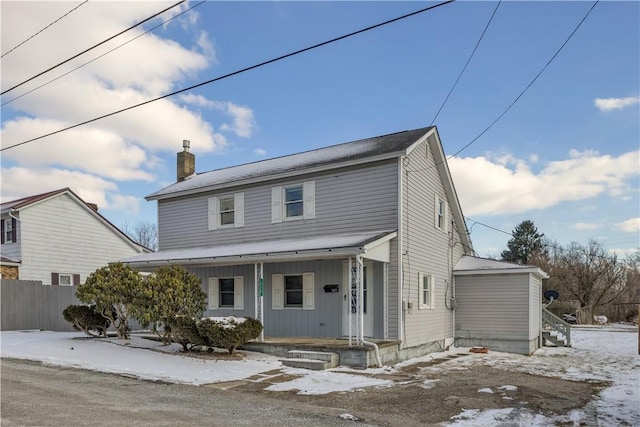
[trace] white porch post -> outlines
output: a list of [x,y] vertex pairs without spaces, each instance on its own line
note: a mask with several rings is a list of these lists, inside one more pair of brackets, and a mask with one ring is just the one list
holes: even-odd
[[349,256],[348,271],[348,276],[347,303],[348,317],[349,339],[349,346],[353,345],[352,344],[352,285],[353,281],[352,266],[352,260]]
[[255,290],[254,294],[255,298],[255,318],[259,320],[263,324],[263,329],[260,334],[259,341],[264,341],[264,327],[263,304],[264,285],[263,276],[263,263],[254,263],[255,277]]
[[358,311],[358,343],[362,344],[364,340],[364,305],[363,278],[363,264],[362,257],[356,255],[356,266],[357,270],[356,274],[357,282],[357,297],[358,305],[357,303]]

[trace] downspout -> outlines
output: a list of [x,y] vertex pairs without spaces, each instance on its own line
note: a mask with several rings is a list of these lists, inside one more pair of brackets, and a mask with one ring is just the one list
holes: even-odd
[[398,322],[397,326],[398,330],[398,336],[401,342],[401,347],[405,348],[405,341],[403,324],[404,320],[403,281],[403,258],[402,254],[403,248],[403,163],[404,157],[400,157],[398,160],[398,255],[398,264],[397,268],[398,276],[398,292],[399,296],[398,301]]
[[377,344],[364,340],[364,309],[363,304],[364,300],[363,295],[363,265],[362,256],[358,255],[356,257],[357,272],[358,306],[358,315],[360,320],[359,325],[358,337],[360,342],[364,345],[370,346],[374,348],[376,357],[377,367],[382,367],[379,351]]
[[15,221],[20,222],[20,218],[15,216],[14,216],[13,212],[15,212],[15,209],[10,209],[12,210],[9,210],[8,214],[11,218],[17,220]]

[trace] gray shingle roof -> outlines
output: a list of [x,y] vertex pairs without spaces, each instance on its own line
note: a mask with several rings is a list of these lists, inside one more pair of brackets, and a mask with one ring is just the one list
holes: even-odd
[[429,131],[430,127],[394,133],[331,146],[295,154],[211,171],[199,174],[195,174],[183,181],[172,184],[147,196],[148,201],[179,193],[190,193],[209,188],[218,188],[235,185],[246,180],[260,180],[280,174],[298,172],[303,173],[310,168],[332,168],[339,167],[345,163],[379,159],[395,157],[405,154],[408,148]]

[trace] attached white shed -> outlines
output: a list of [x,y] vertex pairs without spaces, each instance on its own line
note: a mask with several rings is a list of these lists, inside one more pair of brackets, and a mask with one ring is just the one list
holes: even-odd
[[542,292],[542,280],[550,277],[536,266],[520,265],[488,259],[465,256],[459,260],[454,269],[456,310],[455,315],[455,342],[457,346],[481,346],[492,350],[530,355],[540,347],[541,340]]

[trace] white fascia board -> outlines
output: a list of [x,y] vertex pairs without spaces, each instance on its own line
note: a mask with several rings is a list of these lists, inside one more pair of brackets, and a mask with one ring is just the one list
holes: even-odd
[[453,272],[454,276],[486,275],[499,274],[533,274],[545,279],[549,278],[548,274],[539,268],[508,268],[506,269],[488,269],[466,270],[454,270]]
[[168,199],[178,197],[219,190],[232,187],[236,187],[260,183],[266,183],[271,181],[332,170],[347,167],[360,165],[385,160],[396,158],[405,155],[404,151],[394,152],[376,156],[363,158],[344,162],[327,164],[319,166],[274,174],[233,181],[212,185],[193,188],[186,190],[168,193],[156,196],[151,195],[144,197],[147,201]]

